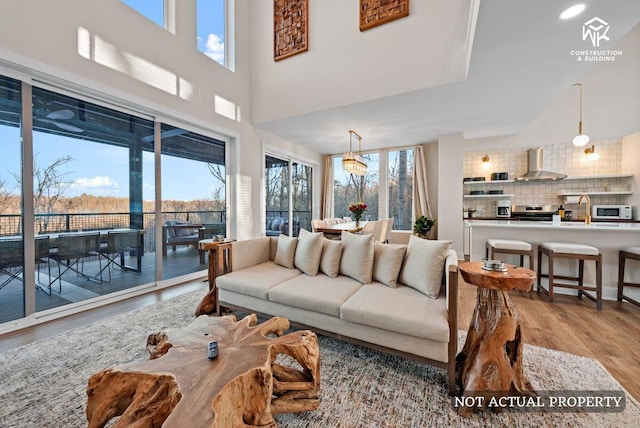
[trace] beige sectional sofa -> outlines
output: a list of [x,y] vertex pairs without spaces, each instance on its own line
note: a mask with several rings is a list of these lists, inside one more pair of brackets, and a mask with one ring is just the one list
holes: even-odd
[[[449,393],[454,393],[455,357],[457,350],[457,258],[448,241],[428,241],[412,236],[408,245],[400,246],[375,243],[372,237],[343,234],[343,241],[331,241],[315,234],[302,230],[299,239],[284,236],[259,238],[232,243],[232,272],[218,277],[215,284],[218,295],[218,314],[221,307],[236,308],[289,319],[292,323],[351,342],[422,361],[446,369],[449,374]],[[403,280],[413,286],[404,285]]]

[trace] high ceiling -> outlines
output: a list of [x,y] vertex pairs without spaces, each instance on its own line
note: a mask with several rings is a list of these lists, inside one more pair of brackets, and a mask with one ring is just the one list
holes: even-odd
[[[599,49],[612,49],[640,20],[640,0],[482,0],[479,9],[468,75],[466,80],[400,94],[255,124],[260,128],[321,154],[339,153],[345,150],[348,139],[347,130],[354,128],[363,136],[363,150],[394,146],[411,145],[436,141],[439,135],[462,132],[466,138],[474,138],[516,134],[520,133],[595,63],[579,62],[570,52],[576,49],[594,49],[590,42],[582,40],[582,24],[596,15],[611,24],[607,36],[611,39]],[[560,21],[559,15],[566,7],[579,2],[588,6],[582,14],[570,20]],[[407,70],[398,70],[399,75]]]

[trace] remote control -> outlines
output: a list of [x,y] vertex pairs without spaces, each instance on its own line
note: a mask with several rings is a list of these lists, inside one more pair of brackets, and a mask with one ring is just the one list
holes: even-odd
[[218,346],[217,341],[212,341],[208,343],[207,352],[207,356],[209,359],[213,359],[217,357],[218,355]]

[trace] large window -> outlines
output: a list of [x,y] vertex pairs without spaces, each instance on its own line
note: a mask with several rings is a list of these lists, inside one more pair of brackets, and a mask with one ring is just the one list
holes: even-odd
[[352,175],[344,171],[342,167],[342,157],[334,157],[333,161],[334,183],[334,217],[344,217],[350,215],[349,207],[350,203],[363,202],[368,205],[362,220],[375,220],[379,218],[379,167],[380,153],[368,153],[363,156],[368,165],[368,172],[363,176],[358,176]]
[[[69,96],[0,76],[0,324],[44,311],[115,293],[195,272],[203,276],[206,271],[206,255],[198,251],[197,244],[200,239],[227,235],[226,206],[226,142],[174,126],[154,123],[153,118],[101,103]],[[156,150],[160,153],[162,172],[160,178],[163,202],[156,201],[156,180],[160,166],[156,161]],[[31,110],[33,120],[22,122],[24,108]],[[159,142],[155,130],[160,126]]]
[[392,217],[394,221],[393,230],[411,230],[413,223],[413,194],[414,152],[412,148],[384,150],[362,154],[368,164],[368,172],[363,176],[356,176],[346,173],[342,167],[342,157],[338,156],[333,158],[334,200],[334,217],[350,216],[349,204],[361,201],[369,205],[363,217],[366,221]]
[[215,61],[224,66],[226,65],[225,52],[225,0],[197,0],[197,49]]
[[277,236],[281,233],[293,236],[298,236],[300,228],[311,230],[312,199],[312,167],[289,159],[285,159],[269,155],[265,155],[265,217],[266,221],[265,232],[267,236]]

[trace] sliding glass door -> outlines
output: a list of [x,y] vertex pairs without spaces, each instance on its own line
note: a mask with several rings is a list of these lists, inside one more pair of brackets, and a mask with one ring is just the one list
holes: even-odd
[[23,216],[21,200],[22,192],[20,184],[22,173],[21,159],[22,155],[21,132],[21,82],[0,75],[0,153],[0,220],[0,323],[17,319],[25,316],[25,312],[24,251],[22,227],[23,223]]
[[311,230],[312,201],[312,167],[299,162],[270,155],[265,155],[265,235],[270,236],[277,236],[281,233],[292,236],[298,236],[300,228]]
[[216,236],[227,237],[226,204],[226,188],[225,145],[222,141],[163,123],[161,132],[162,194],[162,223],[163,279],[170,278],[206,269],[206,254],[197,250],[198,240],[212,238]]

